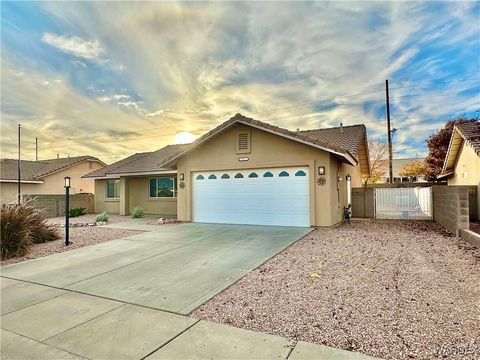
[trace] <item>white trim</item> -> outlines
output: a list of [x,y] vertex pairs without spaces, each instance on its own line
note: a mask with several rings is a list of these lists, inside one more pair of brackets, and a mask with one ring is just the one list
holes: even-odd
[[120,177],[139,176],[163,175],[173,174],[171,175],[177,174],[177,170],[160,170],[158,171],[150,172],[118,173],[114,173],[108,174],[104,176],[93,177],[82,177],[82,178],[99,180],[106,179],[119,179]]
[[[33,184],[42,184],[45,182],[42,180],[21,180],[20,183]],[[0,184],[1,182],[10,183],[18,183],[18,180],[4,179],[0,179]]]
[[107,175],[106,176],[100,177],[83,177],[83,176],[81,177],[85,179],[102,180],[109,180],[120,179],[120,177],[119,176]]
[[454,126],[447,150],[447,154],[446,152],[444,163],[442,168],[442,172],[446,172],[449,160],[450,154],[451,154],[454,140],[456,134],[459,133],[460,137],[464,138],[458,130],[456,125],[454,125]]
[[145,172],[125,173],[113,173],[111,174],[119,177],[122,176],[124,177],[131,176],[142,176],[160,175],[177,174],[177,170],[158,170],[160,171],[149,172]]

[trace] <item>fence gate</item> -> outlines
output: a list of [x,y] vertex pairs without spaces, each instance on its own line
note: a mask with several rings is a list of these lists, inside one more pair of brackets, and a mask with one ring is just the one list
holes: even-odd
[[423,220],[433,220],[433,212],[432,189],[431,187],[417,187],[415,188],[375,188],[375,218],[380,219],[400,219]]

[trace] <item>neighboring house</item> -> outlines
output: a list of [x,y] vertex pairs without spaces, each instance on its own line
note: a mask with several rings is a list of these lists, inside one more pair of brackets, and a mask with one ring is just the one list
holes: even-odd
[[[426,182],[424,176],[419,176],[412,178],[413,177],[402,176],[400,173],[404,166],[409,163],[413,161],[417,161],[422,162],[425,160],[421,158],[398,158],[396,159],[392,159],[392,165],[393,181],[394,183],[417,182]],[[385,163],[386,172],[385,170],[383,178],[381,181],[383,183],[388,183],[389,179],[388,160]]]
[[453,130],[442,171],[438,178],[446,178],[449,185],[480,185],[480,122],[474,123],[464,123],[456,124]]
[[[64,194],[64,176],[71,176],[72,193],[94,193],[94,180],[82,178],[82,176],[88,173],[101,168],[107,165],[94,156],[86,156],[82,156],[33,161],[21,160],[20,166],[21,170],[21,195],[57,194]],[[18,178],[17,169],[17,159],[0,159],[1,176],[0,181],[0,196],[2,205],[17,201],[18,192],[17,187]]]
[[343,207],[348,205],[351,186],[357,187],[362,185],[362,178],[370,177],[366,130],[365,125],[359,125],[302,131],[290,131],[237,114],[232,118],[204,135],[191,144],[183,145],[169,145],[157,151],[136,154],[84,176],[95,179],[96,211],[127,214],[135,207],[142,207],[146,213],[174,216],[181,220],[198,222],[295,226],[331,226],[343,221]]

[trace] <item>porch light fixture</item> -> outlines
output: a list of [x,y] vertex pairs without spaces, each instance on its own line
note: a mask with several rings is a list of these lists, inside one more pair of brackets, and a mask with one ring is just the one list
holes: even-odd
[[70,244],[69,237],[69,190],[71,186],[71,179],[69,176],[65,176],[67,177],[64,177],[65,185],[64,184],[65,190],[65,246],[67,246]]
[[346,177],[346,181],[351,181],[351,178],[350,174],[347,174]]
[[321,176],[325,175],[326,171],[325,166],[319,166],[318,169],[318,175],[322,175]]
[[180,173],[179,177],[180,179],[180,181],[184,181],[184,173]]

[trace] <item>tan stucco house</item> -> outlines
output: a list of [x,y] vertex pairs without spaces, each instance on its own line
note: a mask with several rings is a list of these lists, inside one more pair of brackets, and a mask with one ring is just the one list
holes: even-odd
[[452,134],[441,174],[438,178],[446,178],[449,185],[480,185],[480,122],[462,123],[455,125]]
[[[71,176],[71,181],[72,193],[94,193],[94,182],[92,179],[82,178],[82,176],[96,170],[103,168],[106,164],[97,158],[89,155],[63,158],[34,161],[21,160],[20,166],[21,172],[21,195],[58,194],[64,194],[64,176]],[[1,206],[16,201],[18,192],[17,187],[18,180],[17,165],[17,159],[0,159],[0,190]]]
[[197,222],[297,226],[331,226],[343,221],[343,209],[350,201],[352,187],[361,186],[362,179],[369,177],[369,166],[366,129],[364,125],[342,126],[334,128],[299,131],[291,131],[237,114],[190,144],[182,145],[170,145],[153,152],[139,153],[84,176],[95,179],[96,212],[106,211],[112,213],[129,214],[134,207],[142,207],[146,213],[168,216],[175,216],[180,220]]

